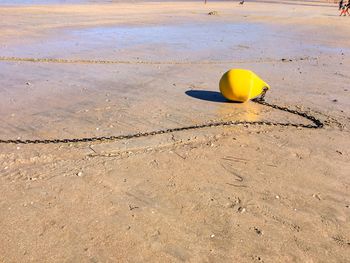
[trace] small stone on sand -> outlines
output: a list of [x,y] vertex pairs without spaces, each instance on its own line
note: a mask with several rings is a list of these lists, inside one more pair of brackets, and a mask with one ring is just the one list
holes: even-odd
[[217,11],[212,11],[207,14],[209,15],[216,15],[214,16],[218,15],[218,12]]

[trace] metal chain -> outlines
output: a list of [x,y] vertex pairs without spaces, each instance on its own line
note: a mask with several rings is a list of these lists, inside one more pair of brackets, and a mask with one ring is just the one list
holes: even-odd
[[100,142],[115,141],[125,139],[129,139],[142,137],[146,137],[183,131],[214,127],[225,126],[252,125],[259,125],[276,126],[291,127],[311,129],[318,129],[323,128],[324,124],[320,120],[313,116],[301,111],[290,109],[290,108],[266,102],[264,99],[267,89],[264,89],[260,97],[253,100],[255,102],[259,104],[296,115],[306,119],[312,122],[312,124],[283,123],[279,122],[263,121],[220,121],[207,123],[188,126],[173,128],[163,129],[147,132],[142,132],[131,134],[113,136],[104,136],[80,138],[62,139],[32,139],[21,140],[23,139],[10,140],[0,139],[0,144],[57,144],[93,142]]

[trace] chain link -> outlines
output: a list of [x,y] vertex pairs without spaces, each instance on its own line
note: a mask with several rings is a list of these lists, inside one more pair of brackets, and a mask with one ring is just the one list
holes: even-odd
[[312,124],[284,123],[280,122],[262,121],[220,121],[208,123],[194,125],[174,128],[163,129],[147,132],[142,132],[131,134],[122,135],[114,136],[106,136],[94,137],[63,139],[28,139],[24,140],[20,139],[13,140],[9,139],[9,140],[0,139],[0,144],[59,144],[93,142],[100,142],[115,141],[119,140],[153,136],[163,134],[206,128],[224,126],[253,125],[279,126],[286,127],[290,127],[312,129],[319,129],[324,127],[324,124],[320,120],[313,116],[301,111],[290,109],[290,108],[266,102],[264,98],[266,93],[267,89],[264,89],[260,97],[253,100],[256,103],[275,109],[293,114],[299,116],[312,122]]

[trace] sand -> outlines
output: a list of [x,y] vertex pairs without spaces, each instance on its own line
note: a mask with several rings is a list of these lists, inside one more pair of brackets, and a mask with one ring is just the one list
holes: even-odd
[[[235,2],[209,2],[206,6],[201,2],[76,3],[72,4],[0,5],[0,140],[69,139],[100,136],[114,136],[221,121],[265,121],[310,124],[306,119],[252,102],[243,104],[229,103],[218,94],[218,81],[226,70],[237,67],[252,69],[272,86],[265,99],[272,103],[307,112],[325,123],[323,129],[314,129],[260,125],[220,126],[131,139],[100,142],[45,144],[0,144],[0,262],[350,262],[350,140],[348,127],[350,123],[350,49],[348,17],[338,17],[337,4],[308,1],[283,1],[247,2],[242,6]],[[209,11],[217,11],[218,15],[208,16]]]

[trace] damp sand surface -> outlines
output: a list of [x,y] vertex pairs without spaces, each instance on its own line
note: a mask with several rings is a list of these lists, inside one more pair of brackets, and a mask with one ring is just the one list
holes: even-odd
[[[299,116],[251,102],[243,104],[229,103],[218,92],[218,82],[222,74],[230,68],[244,68],[254,70],[272,86],[266,97],[268,102],[305,112],[321,120],[326,127],[315,129],[262,125],[221,126],[114,141],[58,144],[0,145],[0,262],[7,262],[112,262],[119,261],[142,262],[346,262],[350,260],[349,130],[350,30],[343,25],[346,18],[338,18],[336,6],[328,3],[295,1],[246,3],[243,7],[234,2],[172,2],[156,3],[58,2],[18,3],[11,5],[0,1],[0,115],[0,139],[55,139],[115,136],[178,128],[215,122],[234,121],[311,124]],[[219,11],[217,16],[207,16],[209,11]]]

